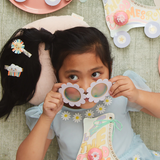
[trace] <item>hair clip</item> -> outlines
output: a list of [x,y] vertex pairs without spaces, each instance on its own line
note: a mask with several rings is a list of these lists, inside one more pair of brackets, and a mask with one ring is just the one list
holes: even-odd
[[12,51],[17,54],[21,54],[23,52],[26,56],[30,57],[33,55],[24,49],[25,46],[22,40],[18,39],[16,39],[16,40],[12,42],[11,47]]
[[22,71],[23,73],[23,68],[19,67],[18,65],[12,64],[10,66],[6,65],[5,66],[4,68],[7,70],[8,70],[8,76],[19,77],[20,77],[21,73]]

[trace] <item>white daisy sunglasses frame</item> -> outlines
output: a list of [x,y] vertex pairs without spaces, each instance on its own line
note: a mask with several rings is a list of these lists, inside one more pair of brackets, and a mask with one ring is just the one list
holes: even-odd
[[[108,95],[109,97],[109,91],[112,85],[112,83],[107,79],[101,80],[103,79],[99,79],[95,82],[93,82],[89,85],[91,86],[86,90],[87,92],[87,94],[85,94],[84,90],[81,88],[76,84],[69,83],[65,84],[62,84],[61,88],[59,88],[59,92],[60,94],[61,92],[64,103],[69,103],[70,106],[77,106],[79,107],[80,105],[85,103],[85,100],[87,97],[89,102],[93,102],[93,100],[96,104],[99,101],[103,101]],[[66,94],[66,93],[68,88],[70,88],[75,89],[79,96],[77,100],[71,100],[69,97],[69,93],[67,93],[68,94],[68,98]]]

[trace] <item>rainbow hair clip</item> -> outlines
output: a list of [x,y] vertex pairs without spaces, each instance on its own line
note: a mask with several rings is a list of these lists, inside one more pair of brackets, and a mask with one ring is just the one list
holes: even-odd
[[19,77],[20,77],[21,73],[22,71],[23,73],[23,68],[19,67],[18,65],[12,64],[10,66],[6,65],[5,66],[4,68],[7,70],[8,70],[8,76]]
[[16,54],[21,54],[22,52],[27,56],[28,56],[29,58],[33,55],[24,49],[25,47],[24,42],[22,40],[18,39],[16,39],[16,40],[12,42],[11,47],[12,51]]

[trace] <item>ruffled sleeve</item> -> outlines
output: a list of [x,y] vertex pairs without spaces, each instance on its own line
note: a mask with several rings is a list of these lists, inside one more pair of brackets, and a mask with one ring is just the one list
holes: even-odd
[[[129,70],[128,70],[122,75],[127,76],[133,81],[133,82],[136,88],[143,90],[148,91],[150,92],[151,90],[146,84],[146,80],[141,77],[141,76],[134,72]],[[142,109],[142,108],[144,108],[139,105],[135,103],[133,103],[129,101],[128,102],[128,111],[138,111]]]
[[[25,114],[26,116],[26,123],[28,126],[30,130],[32,130],[37,122],[39,118],[43,112],[43,103],[42,103],[38,106],[32,107],[26,110]],[[55,135],[55,134],[53,130],[53,125],[52,123],[49,131],[47,139],[48,138],[49,139],[53,139]]]

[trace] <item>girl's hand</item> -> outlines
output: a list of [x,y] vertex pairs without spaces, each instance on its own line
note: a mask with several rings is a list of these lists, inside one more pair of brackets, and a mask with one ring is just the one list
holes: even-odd
[[61,109],[63,105],[63,101],[62,96],[59,92],[57,92],[60,87],[61,87],[62,83],[58,83],[54,84],[54,85],[52,89],[47,95],[44,102],[43,107],[43,115],[47,116],[49,119],[53,120],[55,116]]
[[124,96],[131,102],[136,102],[136,101],[138,97],[139,91],[134,85],[132,81],[129,77],[125,76],[117,76],[112,78],[108,81],[111,81],[113,85],[111,86],[113,87],[111,87],[109,92],[112,97],[115,98],[120,96]]

